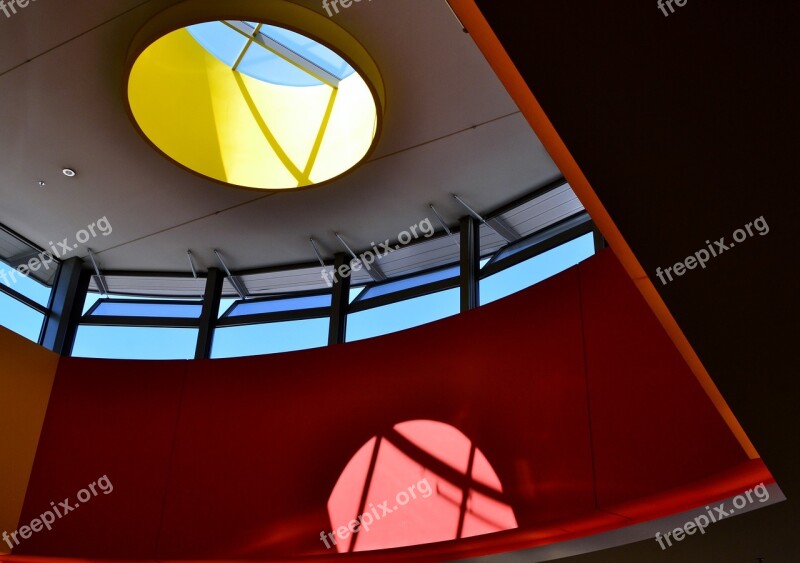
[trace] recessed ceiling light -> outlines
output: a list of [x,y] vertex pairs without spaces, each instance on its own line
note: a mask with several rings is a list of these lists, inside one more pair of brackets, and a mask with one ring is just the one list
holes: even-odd
[[67,177],[75,177],[77,172],[73,169],[69,168],[63,168],[62,173]]
[[46,186],[46,182],[42,180],[41,180],[37,182],[40,187],[44,187]]

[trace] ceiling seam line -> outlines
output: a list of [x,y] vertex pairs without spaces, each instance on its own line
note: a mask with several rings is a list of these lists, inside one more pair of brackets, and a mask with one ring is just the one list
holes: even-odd
[[[98,255],[131,244],[159,235],[231,210],[251,204],[274,195],[279,195],[276,193],[271,193],[260,197],[220,210],[184,222],[122,243],[97,252]],[[507,118],[516,115],[521,114],[519,110],[508,114],[500,116],[452,133],[382,156],[369,161],[364,164],[367,164],[381,160],[452,137]]]
[[398,150],[394,152],[371,159],[364,164],[369,164],[406,152],[429,145],[448,138],[453,137],[484,126],[522,113],[520,111],[516,111],[511,113],[494,118],[489,120],[451,133],[414,145]]
[[2,77],[38,59],[66,45],[71,42],[84,36],[141,7],[153,1],[154,0],[145,0],[145,1],[100,23],[95,26],[84,31],[62,42],[6,70],[0,72],[0,77]]
[[[278,194],[272,193],[261,197],[199,217],[171,227],[110,247],[102,251],[98,251],[97,254],[101,254],[143,240],[187,225],[249,204],[257,202],[267,197]],[[443,140],[513,116],[521,113],[519,110],[475,125],[423,143],[402,149],[393,153],[376,158],[364,164],[368,164],[382,160],[386,158]]]
[[257,202],[272,196],[278,195],[278,193],[269,193],[251,200],[244,202],[191,219],[176,225],[159,230],[116,245],[95,253],[97,255],[131,244],[142,241],[148,238],[162,234],[217,215]]

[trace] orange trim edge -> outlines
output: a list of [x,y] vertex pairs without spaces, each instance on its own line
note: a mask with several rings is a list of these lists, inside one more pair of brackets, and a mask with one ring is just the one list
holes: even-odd
[[756,459],[760,457],[757,451],[725,400],[651,281],[576,162],[499,40],[474,0],[448,0],[450,5],[512,97],[555,162],[640,291],[682,356],[750,459]]

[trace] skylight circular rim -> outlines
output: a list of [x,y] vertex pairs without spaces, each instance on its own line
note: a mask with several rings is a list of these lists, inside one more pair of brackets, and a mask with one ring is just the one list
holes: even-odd
[[[121,88],[125,109],[130,121],[141,138],[156,151],[173,164],[198,177],[227,188],[263,193],[284,193],[311,190],[331,184],[354,172],[367,162],[374,153],[381,138],[383,130],[387,95],[382,73],[371,55],[359,40],[329,18],[310,9],[285,0],[275,0],[255,6],[248,0],[228,0],[224,6],[219,6],[216,0],[185,0],[157,14],[143,25],[135,35],[129,47]],[[155,144],[141,128],[132,110],[128,95],[131,72],[138,58],[155,42],[171,33],[189,26],[222,20],[256,21],[279,27],[305,36],[336,53],[358,73],[371,93],[376,108],[376,121],[372,141],[368,149],[360,160],[339,174],[319,182],[308,185],[286,188],[251,187],[227,182],[199,172],[175,159]]]

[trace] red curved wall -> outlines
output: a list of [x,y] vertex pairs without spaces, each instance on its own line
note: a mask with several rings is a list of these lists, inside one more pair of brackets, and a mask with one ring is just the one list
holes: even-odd
[[333,555],[320,543],[320,530],[330,530],[326,504],[339,475],[354,453],[371,438],[406,420],[431,419],[450,424],[472,439],[496,470],[521,528],[517,531],[411,549],[419,558],[524,546],[621,526],[704,504],[770,477],[759,461],[751,462],[612,253],[605,251],[574,268],[518,294],[462,315],[407,331],[357,343],[295,353],[217,361],[169,362],[110,361],[63,358],[58,369],[21,519],[25,523],[105,474],[114,485],[113,493],[99,496],[21,544],[13,555],[117,559],[162,559],[258,558]]

